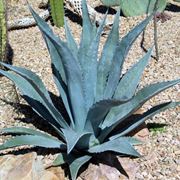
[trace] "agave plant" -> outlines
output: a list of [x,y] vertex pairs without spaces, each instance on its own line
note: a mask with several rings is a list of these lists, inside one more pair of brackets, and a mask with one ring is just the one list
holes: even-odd
[[40,30],[47,45],[52,61],[52,70],[54,79],[67,112],[67,117],[63,116],[54,105],[47,90],[39,77],[31,71],[23,68],[1,63],[3,66],[12,71],[6,71],[0,70],[0,73],[14,82],[21,91],[22,96],[38,115],[51,125],[58,134],[59,138],[54,137],[45,133],[33,129],[21,127],[15,127],[2,129],[1,132],[5,134],[14,134],[16,135],[0,145],[0,150],[24,145],[28,145],[49,148],[59,148],[59,153],[52,165],[60,165],[66,163],[69,165],[72,180],[76,178],[80,167],[91,159],[95,154],[110,151],[114,152],[118,154],[139,157],[140,155],[132,146],[140,142],[132,137],[127,137],[128,133],[132,131],[147,119],[159,112],[180,104],[179,102],[167,102],[154,107],[138,117],[127,123],[128,118],[144,104],[149,99],[164,90],[180,82],[180,80],[156,83],[143,88],[137,92],[137,88],[144,69],[148,63],[151,55],[152,48],[133,66],[122,76],[122,67],[126,56],[133,43],[151,19],[151,16],[146,19],[138,25],[120,40],[119,37],[119,23],[120,11],[116,14],[111,32],[110,32],[98,61],[98,48],[105,21],[105,18],[98,28],[89,18],[86,2],[87,1],[83,0],[82,4],[83,8],[83,28],[79,48],[77,45],[68,27],[67,23],[65,23],[66,37],[67,41],[65,42],[55,35],[45,21],[40,18],[30,6],[31,12],[38,25]]

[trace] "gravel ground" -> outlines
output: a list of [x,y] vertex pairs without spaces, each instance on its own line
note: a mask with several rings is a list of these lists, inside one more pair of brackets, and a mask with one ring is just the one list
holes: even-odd
[[[148,120],[148,123],[159,123],[167,125],[162,132],[151,132],[148,141],[138,148],[143,155],[143,157],[134,161],[138,162],[140,168],[139,169],[136,175],[136,179],[172,179],[170,180],[180,179],[180,127],[179,123],[180,115],[180,108],[168,110]],[[165,23],[158,22],[158,41],[160,58],[158,62],[153,58],[145,71],[140,87],[142,87],[148,84],[159,81],[176,79],[180,77],[180,63],[179,58],[180,50],[179,46],[180,42],[180,14],[179,12],[167,11],[167,13],[173,18]],[[14,65],[28,68],[40,75],[50,91],[57,94],[57,92],[51,75],[50,60],[45,44],[37,27],[30,27],[32,28],[10,31],[9,34],[9,43],[13,51],[13,56],[12,60]],[[24,114],[20,112],[18,114],[12,107],[12,106],[0,101],[0,128],[12,126],[24,126],[33,127],[34,121],[37,127],[39,128],[38,117],[31,116],[31,112]],[[167,101],[180,101],[180,87],[177,85],[172,88],[168,89],[149,101],[143,106],[143,110],[148,109],[154,105]],[[8,16],[10,20],[29,15],[27,8],[23,0],[19,0],[19,2],[9,6]],[[124,72],[144,53],[140,47],[140,43],[142,38],[141,36],[135,43],[129,54],[124,67]],[[16,101],[12,95],[15,93],[10,82],[4,78],[0,77],[0,97],[7,100]],[[128,32],[133,27],[145,17],[140,17],[126,18],[122,17],[121,22],[120,35],[122,36]],[[144,47],[148,48],[153,44],[153,24],[151,23],[146,30]],[[78,23],[67,20],[77,41],[79,41],[81,27]],[[54,31],[64,39],[64,29],[62,28],[58,29],[53,27]],[[42,11],[37,8],[37,6],[40,0],[28,0],[38,12]],[[44,162],[47,163],[54,158],[50,155],[45,157]],[[101,47],[106,38],[106,35],[101,38]],[[92,6],[97,6],[99,2],[97,1],[94,3],[90,0]],[[0,144],[5,139],[1,135],[0,140]],[[109,15],[108,18],[112,19],[114,15]],[[23,104],[25,102],[21,99],[20,99]],[[24,117],[24,121],[20,120]]]

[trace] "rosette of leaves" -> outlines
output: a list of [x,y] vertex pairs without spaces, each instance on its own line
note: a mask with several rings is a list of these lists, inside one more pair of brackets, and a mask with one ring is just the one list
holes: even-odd
[[105,18],[100,26],[96,27],[95,22],[91,22],[87,8],[86,1],[82,0],[83,12],[83,28],[79,47],[76,43],[66,23],[65,24],[66,36],[67,42],[63,41],[53,33],[48,24],[35,13],[30,6],[30,10],[37,23],[47,45],[52,61],[52,70],[55,82],[60,94],[67,113],[67,117],[63,116],[54,105],[47,90],[42,81],[36,74],[31,71],[24,68],[14,66],[1,63],[11,71],[6,71],[0,70],[0,73],[14,82],[21,92],[22,96],[38,115],[51,125],[58,134],[59,138],[54,137],[45,133],[30,128],[18,127],[6,128],[1,130],[2,133],[14,134],[16,135],[0,145],[0,150],[24,145],[28,145],[49,148],[59,148],[59,153],[53,165],[60,165],[68,163],[72,179],[76,179],[80,167],[91,159],[94,155],[108,151],[114,152],[118,154],[139,157],[140,155],[132,146],[140,142],[136,140],[136,138],[126,136],[147,119],[151,117],[155,114],[172,107],[179,105],[179,102],[169,102],[158,105],[150,109],[145,113],[129,122],[128,118],[152,97],[164,90],[180,82],[180,80],[176,80],[152,84],[145,87],[138,91],[136,90],[144,70],[151,56],[152,48],[133,66],[122,76],[122,67],[129,50],[133,43],[148,23],[152,17],[147,18],[133,29],[125,36],[121,40],[119,37],[119,23],[120,11],[116,14],[112,29],[103,48],[100,58],[98,60],[98,48],[103,27],[105,23]]

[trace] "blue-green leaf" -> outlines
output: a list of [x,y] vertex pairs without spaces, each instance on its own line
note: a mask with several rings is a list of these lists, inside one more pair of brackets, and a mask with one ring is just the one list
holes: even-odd
[[86,127],[87,129],[91,129],[91,128],[87,126],[92,126],[92,128],[94,132],[95,135],[99,134],[98,133],[100,123],[104,120],[104,118],[109,111],[112,107],[117,106],[125,102],[125,100],[124,99],[120,100],[106,99],[108,100],[102,100],[98,102],[95,103],[90,109],[88,113],[86,123]]
[[73,149],[77,143],[78,143],[79,139],[88,134],[92,134],[89,132],[81,131],[77,131],[77,132],[72,129],[68,128],[70,129],[62,129],[63,133],[64,134],[67,146],[67,153],[69,154]]
[[73,160],[73,161],[69,163],[69,166],[72,180],[76,180],[77,175],[80,168],[80,167],[90,160],[92,157],[88,155],[84,155],[86,156],[82,156]]
[[[138,145],[142,144],[142,141],[141,141],[134,137],[126,136],[123,137],[121,136],[122,141],[124,139],[126,141],[127,141],[132,145]],[[110,137],[109,140],[112,140],[116,138],[111,139]],[[119,136],[118,138],[120,138]]]
[[115,139],[111,141],[108,141],[102,144],[91,147],[88,151],[88,152],[93,153],[99,153],[107,151],[111,151],[119,153],[133,156],[138,157],[141,155],[136,151],[128,140],[123,138],[117,138],[119,139]]
[[32,135],[36,135],[40,136],[54,139],[55,138],[51,136],[46,133],[41,132],[34,129],[23,127],[13,127],[9,128],[6,128],[0,129],[0,133],[7,134],[17,134]]
[[157,83],[149,85],[150,86],[145,87],[138,92],[130,101],[117,107],[112,108],[111,110],[106,117],[106,118],[102,125],[101,124],[101,129],[103,129],[99,138],[102,140],[104,140],[109,134],[118,124],[122,122],[128,117],[136,111],[147,101],[151,98],[164,90],[173,86],[179,83],[180,83],[180,79],[178,80],[170,81]]
[[94,37],[94,33],[93,29],[95,28],[92,23],[90,19],[87,7],[86,0],[83,0],[82,3],[82,10],[83,24],[81,37],[79,50],[78,53],[78,58],[81,65],[82,70],[85,63],[86,63],[84,59],[87,52],[89,48],[89,46],[91,42]]
[[[57,110],[47,99],[44,95],[37,87],[33,87],[31,84],[31,83],[21,76],[6,71],[0,70],[0,74],[2,74],[14,82],[23,94],[23,97],[36,112],[37,113],[47,121],[51,124],[52,124],[57,128],[63,127],[65,128],[69,127],[68,125],[61,115]],[[59,131],[60,133],[60,130]]]
[[109,34],[106,42],[103,48],[102,52],[98,65],[97,85],[96,100],[97,101],[102,100],[103,98],[104,91],[106,84],[108,76],[112,63],[115,51],[119,41],[119,22],[120,12],[119,10],[116,14],[114,21],[113,26],[110,33]]
[[66,163],[68,164],[70,169],[71,177],[72,180],[76,180],[78,172],[82,165],[83,165],[91,159],[92,157],[88,155],[82,156],[77,156],[70,154],[60,153],[62,154],[59,154],[53,163],[53,166],[56,166],[61,165]]
[[61,153],[59,154],[58,154],[55,160],[54,160],[52,165],[55,166],[59,166],[63,164],[72,162],[75,158],[76,160],[76,157],[71,154]]
[[109,127],[114,124],[122,122],[123,120],[134,112],[138,110],[144,103],[154,96],[168,88],[169,88],[179,83],[180,83],[180,79],[178,80],[169,81],[165,82],[161,82],[149,85],[150,86],[145,87],[139,91],[137,93],[130,101],[126,103],[121,105],[122,106],[112,108],[112,109],[107,116],[102,126],[103,130],[105,127]]
[[113,61],[108,79],[106,88],[104,93],[104,97],[106,98],[110,98],[112,97],[114,93],[120,78],[121,73],[123,64],[126,57],[132,45],[139,35],[141,33],[152,18],[152,16],[150,16],[143,21],[133,29],[119,42],[118,46],[114,55]]
[[132,122],[131,122],[121,129],[119,133],[118,131],[118,134],[111,137],[110,136],[110,140],[112,140],[120,137],[125,135],[129,133],[133,130],[139,126],[148,119],[152,117],[156,114],[166,110],[170,108],[173,108],[177,106],[180,106],[180,102],[169,102],[167,103],[163,103],[152,108],[146,112],[144,113],[140,116],[132,120]]
[[114,98],[118,99],[125,98],[128,100],[132,98],[134,95],[137,87],[141,78],[143,72],[151,56],[152,48],[151,48],[141,60],[137,63],[130,69],[128,71],[122,78],[118,84],[117,88],[114,95]]
[[22,136],[17,136],[12,138],[8,140],[0,146],[0,150],[2,150],[15,147],[26,145],[36,146],[41,147],[49,148],[53,148],[66,149],[66,145],[59,140],[58,139],[54,139],[46,137],[44,137],[36,135],[20,135]]
[[66,36],[67,44],[69,48],[73,53],[73,54],[77,59],[78,52],[78,48],[73,36],[70,30],[68,25],[67,20],[63,21],[65,22],[65,26]]
[[97,76],[97,69],[98,49],[100,41],[101,33],[102,33],[106,18],[106,15],[105,17],[101,23],[94,38],[92,39],[88,49],[85,58],[84,56],[83,73],[83,86],[85,98],[86,105],[87,111],[92,106],[95,100],[96,94]]
[[38,75],[37,75],[33,72],[27,69],[20,67],[13,66],[5,63],[0,62],[0,64],[1,64],[7,68],[15,72],[23,77],[34,87],[38,89],[43,93],[50,103],[52,103],[52,101],[47,90],[42,81],[39,77]]
[[74,124],[72,115],[70,105],[68,100],[69,96],[68,97],[67,83],[63,66],[62,64],[60,55],[59,55],[57,50],[53,43],[46,37],[44,35],[44,38],[46,42],[51,58],[52,62],[51,64],[53,76],[60,95],[63,101],[63,102],[68,114],[71,121],[72,126],[74,127]]
[[67,44],[62,41],[53,34],[52,34],[50,29],[42,18],[41,18],[35,13],[31,7],[30,6],[30,10],[36,22],[43,34],[47,38],[53,43],[56,48],[56,49],[61,57],[62,62],[64,69],[67,82],[68,92],[73,114],[73,117],[75,122],[76,128],[83,129],[85,124],[86,113],[84,96],[83,92],[82,81],[82,75],[80,67],[77,60],[73,55],[73,54],[67,46]]

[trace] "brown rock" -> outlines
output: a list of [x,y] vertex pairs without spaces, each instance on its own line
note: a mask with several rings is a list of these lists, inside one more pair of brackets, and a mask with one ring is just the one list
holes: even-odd
[[[135,178],[136,173],[139,168],[137,164],[132,159],[123,157],[117,157],[117,159],[120,163],[121,164],[115,163],[115,161],[116,157],[111,155],[110,153],[104,156],[103,155],[104,159],[108,160],[108,164],[109,165],[100,163],[97,165],[93,164],[89,164],[88,168],[82,173],[78,179],[79,180],[83,179],[86,180],[127,180],[129,176],[129,179],[134,180]],[[118,169],[120,169],[123,168],[121,173]],[[126,173],[125,175],[123,172],[124,170]],[[109,164],[113,163],[110,166]],[[128,176],[128,177],[126,176],[127,174]],[[120,167],[117,167],[118,166]]]
[[121,176],[120,180],[131,179],[129,180],[134,180],[135,178],[136,172],[137,172],[139,168],[137,164],[138,163],[136,163],[131,159],[127,157],[118,157],[118,159],[123,168],[127,174],[129,178],[128,178],[124,175]]
[[0,157],[0,180],[63,180],[65,179],[63,170],[59,167],[50,168],[47,170],[44,169],[42,162],[35,152],[31,153],[27,153],[29,154],[14,156],[16,155],[7,155]]
[[53,179],[48,179],[46,176],[43,176],[47,178],[42,179],[44,178],[41,177],[41,180],[64,180],[65,179],[65,175],[64,172],[61,167],[53,167],[49,168],[45,171],[49,178],[50,177]]
[[[41,176],[39,180],[61,180],[61,178],[58,178],[56,175],[49,171],[45,171],[42,176]],[[64,180],[63,178],[62,180]]]
[[14,179],[23,180],[31,180],[33,176],[33,178],[34,180],[38,180],[38,179],[41,175],[43,170],[43,166],[41,162],[37,157],[36,153],[27,153],[29,154],[14,156],[16,155],[7,155],[0,157],[0,179],[3,180],[16,180]]

